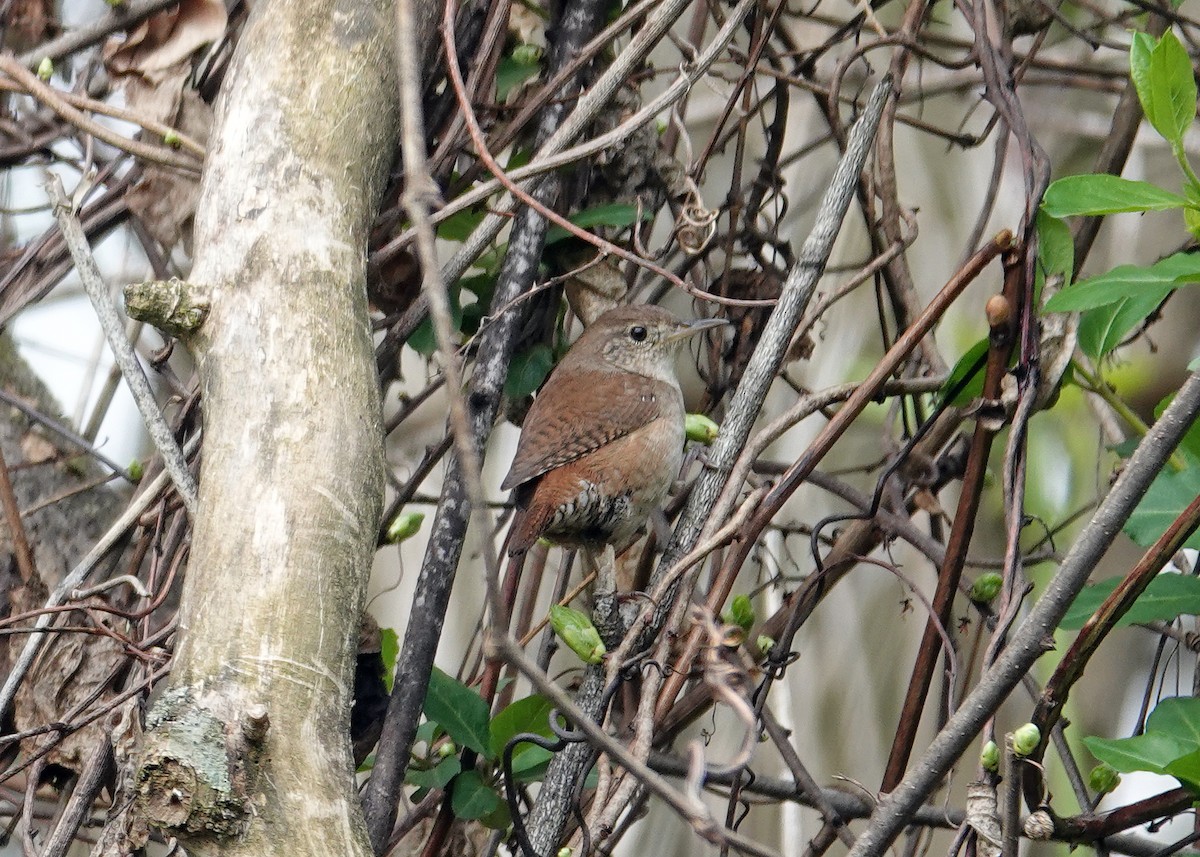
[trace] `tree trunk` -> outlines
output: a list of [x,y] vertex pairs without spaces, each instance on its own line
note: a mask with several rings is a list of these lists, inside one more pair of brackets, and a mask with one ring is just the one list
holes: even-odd
[[341,4],[330,0],[272,0],[255,4],[222,92],[196,219],[192,290],[210,304],[206,321],[189,339],[200,366],[205,424],[200,499],[169,688],[149,715],[146,748],[138,774],[138,806],[152,824],[179,838],[191,855],[370,854],[355,788],[348,733],[356,635],[381,512],[384,485],[379,401],[364,289],[366,237],[396,142],[393,8],[386,2]]

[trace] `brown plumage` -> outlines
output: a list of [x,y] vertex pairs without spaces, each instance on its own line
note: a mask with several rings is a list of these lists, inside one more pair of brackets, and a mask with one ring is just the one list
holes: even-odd
[[522,554],[542,535],[563,546],[597,549],[608,543],[619,549],[627,545],[655,508],[661,506],[681,465],[684,439],[684,406],[674,367],[676,354],[687,337],[724,321],[709,319],[686,324],[662,308],[647,305],[616,308],[597,318],[555,368],[526,416],[515,460],[501,487],[515,490],[516,513],[509,533],[508,554]]

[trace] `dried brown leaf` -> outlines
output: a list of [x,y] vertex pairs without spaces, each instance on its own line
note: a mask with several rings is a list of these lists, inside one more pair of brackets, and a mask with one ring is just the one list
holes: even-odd
[[[199,177],[148,163],[140,180],[127,191],[125,199],[132,213],[142,221],[154,239],[167,248],[173,248],[180,240],[189,238],[199,191]],[[187,83],[191,72],[190,64],[182,62],[170,70],[159,73],[153,81],[142,76],[135,75],[125,78],[125,91],[128,108],[142,116],[168,124],[201,143],[207,140],[211,128],[212,110]]]
[[[74,633],[62,633],[54,636],[30,671],[15,699],[14,716],[19,730],[60,722],[69,722],[77,711],[90,704],[96,704],[110,688],[115,676],[124,668],[128,657],[121,643],[109,636]],[[58,742],[48,755],[49,762],[78,772],[99,739],[108,734],[109,726],[103,717],[62,737],[53,732],[32,740],[40,747],[49,742]]]
[[104,60],[109,71],[115,75],[138,74],[153,80],[184,62],[203,45],[218,40],[224,33],[227,22],[227,13],[223,0],[184,0],[178,6],[152,16],[128,33],[124,41],[108,41],[103,50]]

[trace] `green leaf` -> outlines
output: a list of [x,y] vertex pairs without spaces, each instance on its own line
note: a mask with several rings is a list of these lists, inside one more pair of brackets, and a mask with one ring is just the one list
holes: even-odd
[[[548,698],[538,695],[533,695],[515,701],[503,709],[492,719],[490,727],[490,745],[492,758],[500,758],[505,746],[512,737],[520,733],[531,733],[549,738],[553,737],[554,733],[550,727],[549,714],[555,707]],[[514,751],[514,756],[518,754],[521,744]]]
[[509,365],[508,374],[505,381],[504,394],[511,399],[520,399],[535,392],[541,385],[555,364],[552,349],[544,343],[538,343],[527,351],[515,355]]
[[1050,215],[1043,210],[1039,210],[1037,219],[1039,275],[1047,277],[1059,274],[1063,276],[1062,288],[1068,287],[1072,283],[1074,271],[1074,249],[1073,238],[1069,227],[1064,221]]
[[395,667],[399,649],[398,636],[394,629],[386,628],[380,628],[381,652],[380,656],[385,668],[384,682],[389,695],[393,689]]
[[563,605],[551,604],[549,612],[549,622],[554,631],[567,646],[585,662],[591,664],[601,663],[607,650],[588,614]]
[[1158,40],[1146,32],[1134,31],[1132,35],[1132,39],[1130,47],[1130,77],[1134,84],[1140,102],[1144,105],[1149,98],[1149,93],[1151,85],[1150,76],[1151,57]]
[[[1159,473],[1124,526],[1124,531],[1134,542],[1143,547],[1148,547],[1158,539],[1183,511],[1200,493],[1200,467],[1193,463],[1179,472],[1166,469]],[[1185,543],[1185,547],[1200,548],[1200,532],[1192,534]]]
[[1083,743],[1097,760],[1107,763],[1121,773],[1144,771],[1161,774],[1166,774],[1166,767],[1190,751],[1170,736],[1156,731],[1124,739],[1105,739],[1085,736]]
[[[956,363],[938,391],[939,400],[950,406],[962,406],[982,395],[984,378],[984,369],[986,357],[989,347],[989,339],[986,337],[973,344]],[[954,395],[947,403],[945,397]]]
[[488,705],[477,693],[435,666],[431,673],[428,692],[424,704],[424,712],[428,719],[437,722],[458,745],[467,747],[490,759],[489,744]]
[[514,751],[512,762],[512,770],[515,779],[520,782],[533,782],[542,778],[554,754],[549,750],[534,744],[523,744]]
[[433,742],[438,737],[440,726],[436,723],[425,719],[417,728],[414,741],[419,744],[423,743],[428,747],[432,747]]
[[1189,234],[1196,240],[1200,240],[1200,210],[1194,207],[1189,207],[1184,209],[1183,213],[1185,226]]
[[460,759],[456,756],[451,756],[442,760],[431,769],[419,770],[410,765],[405,774],[405,782],[423,789],[443,788],[462,771]]
[[538,62],[528,62],[512,56],[506,56],[501,58],[497,66],[496,75],[496,100],[501,103],[505,102],[509,94],[516,88],[539,73],[542,65]]
[[1160,211],[1181,208],[1189,205],[1186,198],[1146,182],[1130,180],[1107,174],[1091,174],[1064,177],[1052,183],[1043,197],[1042,210],[1054,218],[1082,215],[1089,216],[1128,212]]
[[1184,755],[1173,761],[1164,768],[1164,772],[1178,779],[1182,785],[1195,793],[1200,794],[1200,750],[1196,750]]
[[1172,31],[1168,30],[1156,44],[1144,34],[1135,34],[1130,57],[1132,78],[1147,119],[1164,138],[1175,146],[1181,146],[1184,134],[1196,116],[1197,88],[1190,59],[1186,50]]
[[1200,748],[1200,698],[1190,697],[1169,697],[1161,700],[1147,718],[1146,731],[1166,733],[1191,750]]
[[467,209],[455,213],[438,224],[436,231],[438,238],[449,241],[458,242],[465,241],[486,216],[487,211],[477,211],[473,209]]
[[1149,266],[1121,265],[1103,274],[1081,280],[1056,294],[1046,302],[1043,312],[1076,311],[1097,308],[1142,295],[1155,295],[1159,303],[1173,290],[1189,283],[1200,281],[1200,254],[1181,252],[1164,258]]
[[[1182,615],[1200,615],[1200,578],[1168,572],[1156,576],[1127,612],[1117,621],[1116,626],[1121,627],[1155,621],[1171,621]],[[1060,628],[1067,630],[1080,629],[1124,578],[1114,577],[1085,587],[1076,598],[1060,623]]]
[[[579,211],[568,218],[570,222],[579,227],[585,229],[597,226],[626,227],[637,221],[637,207],[626,203],[611,203]],[[570,237],[570,233],[559,226],[551,226],[547,232],[545,242],[547,246]],[[650,220],[654,214],[644,208],[642,220]]]
[[1079,347],[1090,357],[1097,360],[1107,355],[1121,344],[1129,333],[1151,314],[1165,297],[1158,294],[1147,294],[1134,298],[1128,298],[1111,305],[1087,311],[1081,314],[1078,332]]
[[1143,771],[1174,776],[1186,787],[1200,794],[1200,699],[1192,697],[1176,697],[1161,700],[1147,720],[1144,734],[1130,738],[1113,740],[1090,737],[1083,738],[1085,744],[1095,757],[1123,773]]
[[512,825],[512,819],[508,803],[501,799],[496,809],[491,812],[484,815],[479,820],[485,827],[495,830],[506,830]]
[[478,771],[468,770],[462,773],[454,780],[451,798],[451,807],[456,818],[466,820],[480,819],[496,811],[503,802],[495,790],[484,782]]

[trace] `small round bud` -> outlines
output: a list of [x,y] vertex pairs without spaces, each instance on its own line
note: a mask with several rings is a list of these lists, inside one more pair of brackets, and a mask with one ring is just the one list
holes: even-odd
[[766,635],[758,635],[756,642],[757,647],[761,655],[766,655],[775,644],[776,642],[774,638]]
[[1097,793],[1102,795],[1113,791],[1121,782],[1120,774],[1109,763],[1100,763],[1090,771],[1088,778],[1089,787]]
[[1026,723],[1011,734],[1011,741],[1014,753],[1020,757],[1027,756],[1036,750],[1040,743],[1041,739],[1040,731],[1037,726],[1031,723]]
[[985,314],[990,328],[994,329],[1008,326],[1012,318],[1012,308],[1010,302],[1002,295],[997,294],[992,296],[985,305]]
[[980,764],[983,769],[992,773],[998,772],[1000,760],[1000,752],[998,746],[995,741],[989,740],[983,747],[980,757]]
[[719,425],[705,415],[688,413],[685,418],[685,431],[687,439],[698,442],[707,446],[712,444],[717,438],[719,431]]
[[556,853],[556,857],[572,857],[573,851],[571,847],[567,846],[562,846]]
[[1044,810],[1037,810],[1025,819],[1023,830],[1026,837],[1035,841],[1043,841],[1048,840],[1053,836],[1054,830],[1053,820],[1048,812]]
[[135,482],[140,482],[144,474],[144,467],[141,460],[134,458],[127,467],[127,472],[130,479]]
[[418,532],[425,517],[424,513],[418,512],[403,512],[395,517],[387,529],[387,541],[391,544],[396,544],[408,539]]
[[41,59],[36,72],[38,77],[43,81],[49,81],[54,72],[54,64],[50,57],[46,56]]
[[971,588],[969,597],[974,602],[985,604],[990,603],[999,593],[1003,584],[1003,578],[999,573],[989,572],[981,575],[976,579]]
[[444,759],[457,754],[458,750],[457,746],[453,740],[448,740],[443,743],[438,745],[435,751],[436,756],[441,759]]
[[164,133],[163,138],[164,144],[173,148],[178,148],[181,144],[181,138],[178,132],[174,129],[170,129]]

